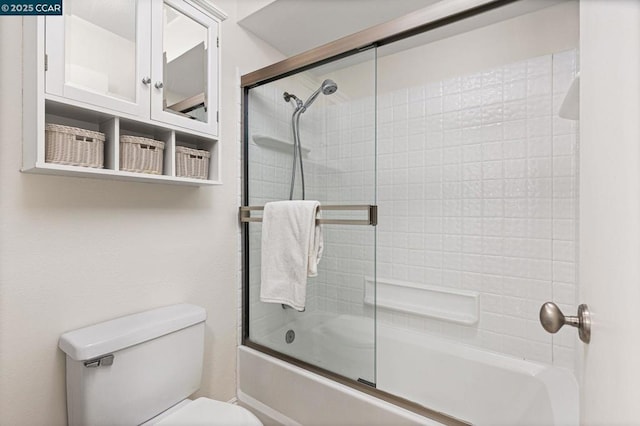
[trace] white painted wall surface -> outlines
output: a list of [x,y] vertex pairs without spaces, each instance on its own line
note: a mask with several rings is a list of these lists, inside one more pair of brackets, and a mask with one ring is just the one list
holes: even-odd
[[237,9],[237,21],[241,20],[251,14],[265,7],[277,0],[242,0],[238,2]]
[[0,214],[0,425],[65,425],[66,421],[64,355],[57,347],[58,336],[64,332],[119,316],[178,302],[196,303],[207,309],[205,368],[200,394],[225,401],[234,397],[236,387],[237,297],[236,276],[237,212],[238,146],[237,69],[243,74],[282,59],[282,55],[236,25],[236,0],[220,0],[215,3],[230,15],[222,25],[221,109],[223,186],[200,188],[25,174],[20,173],[22,153],[21,58],[21,18],[5,17],[0,20]]
[[580,270],[581,290],[579,302],[588,304],[592,313],[592,336],[590,345],[580,344],[584,361],[582,377],[581,423],[589,425],[637,424],[640,417],[640,391],[637,384],[640,377],[640,344],[637,338],[640,321],[637,311],[640,298],[640,141],[640,83],[640,2],[623,0],[608,1],[582,1],[580,13],[581,86],[580,187]]

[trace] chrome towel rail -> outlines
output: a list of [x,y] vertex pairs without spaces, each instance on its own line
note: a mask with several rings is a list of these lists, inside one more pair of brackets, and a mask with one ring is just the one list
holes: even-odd
[[[377,226],[377,205],[368,205],[321,205],[319,210],[326,211],[368,211],[368,219],[333,219],[325,218],[315,219],[318,224],[356,225],[364,225]],[[262,222],[262,217],[251,217],[251,211],[260,211],[264,210],[264,206],[240,206],[239,211],[240,221],[244,223],[253,222]]]

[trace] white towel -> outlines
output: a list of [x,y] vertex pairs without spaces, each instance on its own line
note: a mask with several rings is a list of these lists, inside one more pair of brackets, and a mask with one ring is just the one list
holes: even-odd
[[315,224],[320,205],[318,201],[297,200],[272,202],[265,204],[262,223],[261,287],[260,300],[265,302],[286,304],[299,311],[305,310],[307,277],[317,277],[317,265],[321,258],[323,249],[322,232],[321,226]]

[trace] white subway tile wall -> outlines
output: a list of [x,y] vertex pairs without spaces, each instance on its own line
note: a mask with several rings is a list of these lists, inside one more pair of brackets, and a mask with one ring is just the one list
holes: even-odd
[[[372,310],[364,304],[364,277],[376,272],[378,277],[480,292],[480,322],[471,327],[379,308],[376,319],[395,326],[437,335],[517,357],[574,368],[574,330],[563,330],[553,336],[543,331],[538,320],[539,305],[552,299],[566,312],[576,311],[577,185],[578,123],[557,117],[564,96],[577,72],[577,50],[571,50],[389,93],[377,94],[377,124],[374,97],[351,99],[333,97],[314,107],[314,119],[305,112],[303,138],[312,150],[304,164],[309,196],[324,203],[373,204],[376,191],[380,218],[376,237],[370,227],[325,226],[325,255],[320,266],[320,275],[310,286],[309,306],[328,313],[373,316]],[[250,143],[249,173],[252,205],[288,197],[291,154],[265,150]],[[265,133],[290,140],[290,106],[280,101],[281,93],[273,84],[251,90],[249,117],[250,134]],[[291,313],[258,302],[258,281],[251,280],[252,336],[277,328]],[[251,225],[251,278],[259,277],[259,225]]]

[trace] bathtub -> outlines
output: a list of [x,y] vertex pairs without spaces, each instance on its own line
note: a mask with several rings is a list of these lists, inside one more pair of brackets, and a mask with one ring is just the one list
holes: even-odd
[[[372,321],[347,315],[333,316],[321,314],[303,315],[270,334],[262,344],[318,366],[331,369],[342,375],[376,382],[377,388],[465,422],[477,425],[578,425],[578,385],[572,373],[564,369],[494,353],[433,336],[428,337],[382,324],[377,324],[377,339],[374,346]],[[342,424],[346,425],[367,424],[442,424],[372,396],[241,345],[239,352],[239,384],[238,397],[241,402],[282,424],[301,425]],[[284,334],[291,329],[296,331],[296,339],[290,344],[285,343]],[[278,384],[277,392],[273,387],[273,382]]]
[[[294,314],[297,318],[268,335],[258,343],[293,357],[344,376],[356,379],[360,378],[370,382],[375,382],[374,367],[375,337],[373,319],[344,315],[337,316],[329,314],[317,313],[310,314]],[[290,343],[286,343],[286,333],[292,329],[295,333],[295,339]]]

